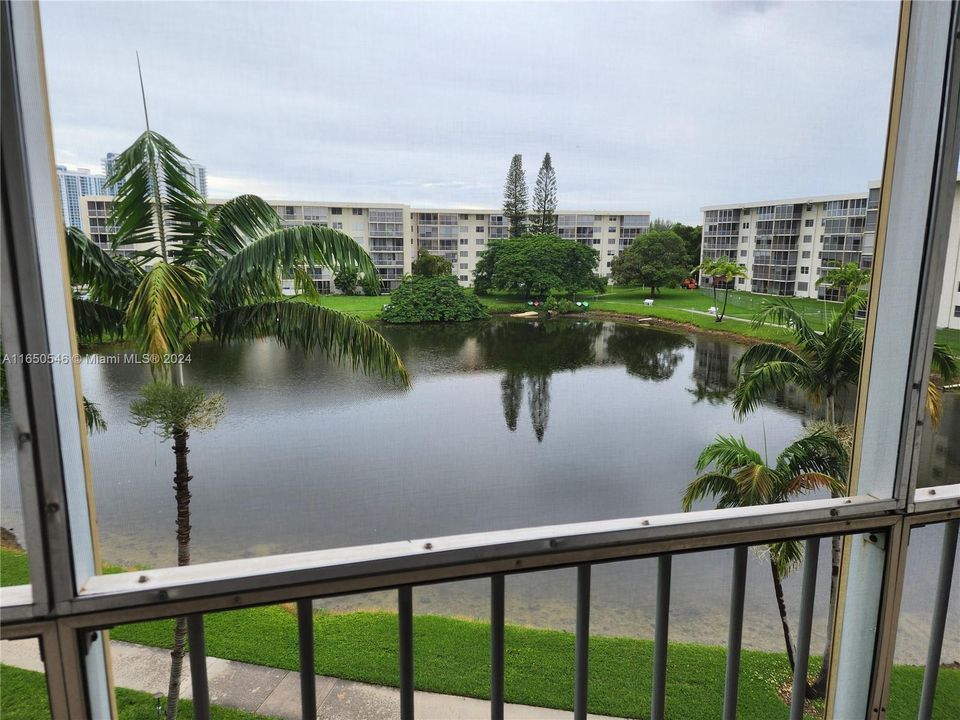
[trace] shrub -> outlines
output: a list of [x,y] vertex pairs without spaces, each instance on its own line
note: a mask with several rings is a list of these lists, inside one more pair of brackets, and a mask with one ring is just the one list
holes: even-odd
[[354,295],[359,279],[359,273],[357,269],[351,266],[347,266],[340,269],[334,277],[334,287],[345,295]]
[[451,275],[429,277],[425,276],[408,276],[391,295],[390,304],[386,305],[380,318],[390,323],[443,322],[458,322],[475,320],[485,318],[487,313],[476,297],[468,293],[458,285],[456,278]]
[[368,275],[363,278],[361,286],[363,291],[363,294],[367,296],[378,296],[381,291],[381,287],[379,279],[374,275]]

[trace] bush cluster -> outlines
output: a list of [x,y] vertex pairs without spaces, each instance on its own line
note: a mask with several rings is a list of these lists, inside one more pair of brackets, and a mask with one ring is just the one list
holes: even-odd
[[389,304],[384,307],[381,317],[385,322],[394,323],[442,322],[461,322],[481,319],[487,316],[486,311],[475,296],[466,292],[452,275],[443,276],[408,276],[391,295]]

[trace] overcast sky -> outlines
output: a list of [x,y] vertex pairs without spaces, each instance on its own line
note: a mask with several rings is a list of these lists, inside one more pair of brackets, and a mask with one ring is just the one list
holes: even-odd
[[531,191],[543,153],[550,151],[557,171],[561,209],[648,209],[658,216],[697,222],[701,205],[861,190],[881,173],[898,9],[895,2],[750,4],[702,3],[220,3],[179,2],[135,3],[43,2],[42,18],[57,161],[97,169],[105,152],[122,150],[144,129],[134,52],[140,50],[152,126],[207,168],[212,198],[254,191],[270,199],[403,202],[418,206],[499,206],[510,156],[522,152]]

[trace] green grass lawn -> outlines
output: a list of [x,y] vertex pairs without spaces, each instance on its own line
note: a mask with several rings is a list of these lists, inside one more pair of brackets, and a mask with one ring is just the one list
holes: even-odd
[[[489,627],[487,623],[432,615],[417,615],[414,622],[415,678],[417,689],[482,698],[489,697]],[[340,614],[315,614],[316,673],[360,681],[394,686],[398,685],[398,635],[396,614],[383,612],[355,612]],[[508,625],[506,629],[506,698],[510,702],[566,709],[572,709],[574,640],[572,633]],[[210,614],[206,618],[207,652],[212,656],[292,670],[298,669],[297,618],[289,607],[275,606]],[[652,644],[649,640],[597,636],[590,639],[590,712],[631,717],[645,717],[649,715]],[[714,720],[721,712],[726,652],[723,648],[673,643],[668,660],[667,716],[676,720]],[[743,651],[738,717],[765,720],[788,718],[788,709],[776,695],[776,687],[790,678],[785,655],[747,650]],[[923,669],[899,665],[894,672],[888,718],[895,720],[916,717]],[[173,631],[172,619],[113,628],[111,635],[116,639],[157,647],[170,647]],[[960,718],[960,670],[942,670],[940,675],[935,718]],[[26,557],[20,553],[0,551],[0,582],[5,584],[26,579]]]
[[[43,674],[0,664],[0,716],[5,720],[47,720],[50,716],[45,678]],[[149,720],[156,717],[155,700],[151,694],[118,688],[116,692],[116,698],[120,720]],[[211,716],[212,720],[272,720],[270,718],[220,706],[211,706]],[[192,701],[181,700],[177,716],[179,720],[190,720],[194,717]]]

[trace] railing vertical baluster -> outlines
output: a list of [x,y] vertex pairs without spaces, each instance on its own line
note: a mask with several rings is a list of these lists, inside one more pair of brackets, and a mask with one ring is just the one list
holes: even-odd
[[502,574],[491,575],[491,706],[490,710],[491,720],[504,720],[504,657],[505,653],[504,634],[505,610],[505,580]]
[[734,549],[734,556],[728,636],[728,642],[724,697],[723,720],[735,720],[736,715],[742,636],[748,546],[739,546]]
[[297,601],[297,611],[299,643],[299,662],[301,705],[301,715],[303,720],[317,720],[317,709],[315,675],[315,653],[313,611],[313,603],[311,599],[302,599]]
[[672,555],[661,555],[658,559],[658,567],[655,630],[651,708],[651,720],[663,720],[665,711],[665,692],[668,638],[668,628],[671,585]]
[[578,565],[577,570],[577,594],[576,617],[575,656],[574,720],[586,720],[587,712],[588,688],[588,660],[591,570],[591,565]]
[[189,649],[189,657],[192,683],[193,705],[193,714],[194,720],[210,720],[210,709],[209,692],[206,663],[206,653],[204,631],[204,620],[203,615],[195,614],[187,616],[187,626]]
[[921,694],[920,710],[918,716],[919,720],[929,720],[933,712],[936,687],[940,665],[944,632],[949,601],[950,588],[957,550],[958,536],[960,529],[960,518],[945,522],[938,581],[925,670]]
[[804,562],[801,591],[800,616],[797,637],[790,716],[790,720],[803,720],[806,691],[813,613],[816,589],[820,542],[820,538],[810,538],[805,541]]
[[400,685],[400,720],[414,720],[414,674],[412,585],[398,587],[399,643]]

